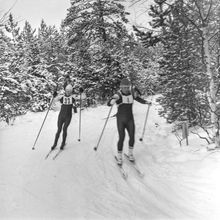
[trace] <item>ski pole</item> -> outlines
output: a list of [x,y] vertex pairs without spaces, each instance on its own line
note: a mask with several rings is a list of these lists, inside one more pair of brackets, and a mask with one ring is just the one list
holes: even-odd
[[78,141],[80,141],[81,131],[81,109],[82,97],[82,93],[83,91],[80,87],[80,104],[79,117],[79,136]]
[[144,126],[141,138],[138,140],[143,141],[143,137],[145,132],[146,126],[147,121],[150,108],[150,105],[148,105],[148,107],[147,112],[145,118]]
[[50,104],[44,119],[40,129],[37,136],[33,146],[32,149],[33,150],[35,150],[35,146],[41,132],[41,131],[46,119],[50,109],[51,109],[52,104],[54,99],[54,97],[53,97]]
[[103,128],[100,136],[97,144],[94,148],[95,151],[97,151],[98,147],[100,142],[105,129],[107,123],[113,107],[113,104],[110,109],[106,120]]

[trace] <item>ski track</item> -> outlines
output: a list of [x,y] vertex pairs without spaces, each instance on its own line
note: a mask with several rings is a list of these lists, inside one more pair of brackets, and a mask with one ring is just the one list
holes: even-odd
[[[81,141],[78,143],[78,114],[73,114],[72,121],[68,130],[67,143],[64,151],[54,160],[52,160],[58,149],[51,153],[45,161],[45,156],[49,151],[55,136],[58,111],[50,111],[34,150],[31,149],[46,113],[29,113],[18,118],[13,126],[1,126],[0,131],[0,219],[132,219],[220,219],[219,203],[220,187],[220,181],[218,169],[220,165],[220,154],[216,152],[209,155],[204,149],[205,143],[191,135],[189,140],[190,146],[180,146],[176,138],[171,132],[171,126],[157,115],[157,105],[151,107],[143,142],[139,141],[147,108],[148,106],[134,103],[134,114],[136,125],[136,133],[135,156],[139,167],[146,175],[141,179],[126,160],[123,165],[128,175],[128,180],[123,180],[114,159],[116,153],[117,139],[116,121],[115,117],[109,120],[97,151],[93,150],[101,133],[109,108],[104,106],[82,110],[82,128]],[[126,137],[123,151],[127,152],[127,137]],[[111,116],[116,112],[116,107],[114,107]],[[159,124],[156,128],[155,123]]]

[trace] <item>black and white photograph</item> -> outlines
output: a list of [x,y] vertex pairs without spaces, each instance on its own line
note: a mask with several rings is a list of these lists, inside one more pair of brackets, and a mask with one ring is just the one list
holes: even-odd
[[0,219],[9,220],[220,220],[220,214],[220,0],[0,0]]

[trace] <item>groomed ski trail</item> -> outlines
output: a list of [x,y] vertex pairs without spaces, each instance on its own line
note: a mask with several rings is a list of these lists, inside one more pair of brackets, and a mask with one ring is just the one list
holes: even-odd
[[[134,107],[134,113],[136,125],[136,141],[134,154],[138,165],[145,174],[144,178],[138,178],[132,167],[124,162],[124,167],[128,173],[128,177],[126,181],[121,177],[113,157],[116,153],[117,137],[116,122],[115,118],[111,118],[108,122],[97,153],[93,149],[96,144],[104,123],[103,119],[108,111],[109,107],[101,106],[82,111],[82,129],[81,142],[77,142],[78,134],[78,115],[74,114],[68,131],[67,144],[61,156],[52,161],[52,153],[46,161],[45,156],[53,142],[57,127],[56,126],[58,112],[50,111],[47,120],[34,150],[31,150],[32,144],[44,117],[43,113],[29,113],[25,116],[20,117],[13,126],[0,128],[0,177],[0,218],[40,219],[44,218],[57,219],[157,219],[216,219],[220,217],[218,206],[220,199],[214,195],[220,194],[219,186],[220,182],[213,169],[220,165],[219,157],[213,153],[211,157],[205,157],[208,153],[202,150],[204,142],[193,136],[189,141],[195,145],[199,150],[194,153],[194,146],[180,148],[176,139],[171,133],[171,126],[157,115],[157,105],[151,107],[145,135],[142,143],[138,140],[141,134],[147,106],[135,102]],[[124,146],[124,151],[127,152],[127,137]],[[155,123],[160,124],[156,128]]]

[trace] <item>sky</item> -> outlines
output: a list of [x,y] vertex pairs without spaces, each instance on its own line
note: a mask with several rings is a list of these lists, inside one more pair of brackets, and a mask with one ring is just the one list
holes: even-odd
[[60,24],[62,19],[64,19],[67,12],[67,10],[70,6],[70,1],[68,0],[0,0],[0,3],[1,13],[3,9],[4,13],[12,7],[11,11],[17,21],[19,21],[19,25],[22,26],[26,20],[30,23],[33,28],[35,28],[39,27],[42,19],[44,19],[47,24],[50,25],[56,25],[58,28]]
[[[15,18],[19,23],[19,27],[23,27],[25,21],[29,22],[33,28],[38,28],[43,18],[48,25],[54,25],[59,28],[61,22],[65,17],[67,13],[67,10],[70,6],[70,0],[0,0],[0,15],[6,12],[10,9]],[[141,26],[147,26],[149,19],[146,12],[149,7],[149,3],[153,0],[141,0],[137,3],[133,5],[134,0],[130,0],[125,3],[127,11],[131,13],[129,17],[132,26],[134,24]]]

